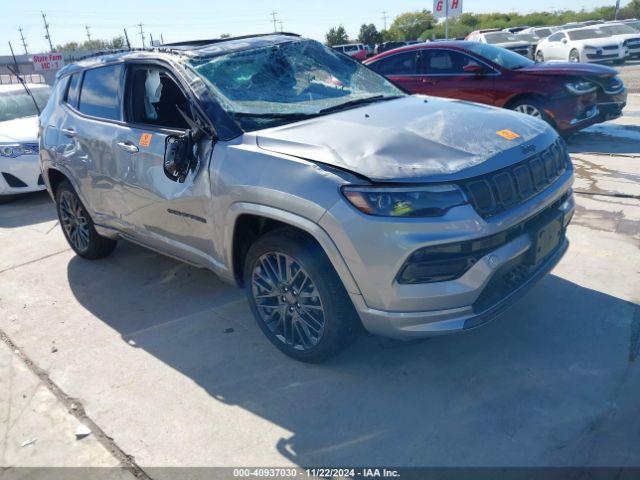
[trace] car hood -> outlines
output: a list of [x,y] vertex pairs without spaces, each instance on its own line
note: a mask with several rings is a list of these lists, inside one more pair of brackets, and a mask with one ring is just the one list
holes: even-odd
[[536,75],[544,75],[555,76],[559,75],[574,76],[596,76],[601,77],[614,76],[618,73],[615,69],[602,65],[586,63],[552,62],[545,62],[541,63],[537,63],[529,67],[518,70],[518,72]]
[[37,142],[38,122],[38,116],[31,116],[22,118],[0,122],[0,142]]
[[594,38],[579,40],[574,40],[573,42],[584,46],[601,47],[610,46],[614,46],[619,47],[620,45],[618,40],[614,38],[610,37],[604,38]]
[[636,39],[640,40],[640,33],[631,33],[627,34],[620,34],[612,35],[612,37],[617,39],[619,40],[623,40]]
[[[557,139],[557,134],[543,121],[507,110],[462,101],[422,96],[408,96],[400,99],[381,102],[282,126],[256,132],[257,144],[264,150],[290,155],[347,170],[363,176],[373,181],[396,182],[449,181],[483,174],[522,160],[533,151],[542,151]],[[498,134],[510,135],[503,130],[509,130],[518,136],[510,140]]]

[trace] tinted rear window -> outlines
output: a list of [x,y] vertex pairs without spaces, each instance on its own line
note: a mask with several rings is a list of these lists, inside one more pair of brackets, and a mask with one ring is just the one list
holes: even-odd
[[89,70],[85,71],[79,105],[79,110],[84,114],[105,119],[116,120],[120,120],[121,104],[121,82],[123,67],[122,65],[113,65]]
[[81,78],[83,73],[77,73],[72,75],[69,84],[65,100],[66,102],[75,108],[77,108],[79,96]]

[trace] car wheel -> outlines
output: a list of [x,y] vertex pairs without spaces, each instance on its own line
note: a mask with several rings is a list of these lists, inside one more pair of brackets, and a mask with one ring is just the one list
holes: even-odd
[[117,241],[99,235],[90,216],[80,200],[76,192],[68,181],[63,181],[58,186],[55,193],[56,204],[59,221],[66,239],[76,254],[87,259],[98,259],[108,256],[116,247]]
[[550,119],[544,110],[541,104],[536,100],[532,98],[523,98],[514,103],[509,107],[514,111],[547,121],[549,123],[551,123]]
[[323,250],[311,239],[292,229],[285,228],[273,231],[262,236],[249,248],[244,269],[245,288],[251,309],[260,328],[275,346],[290,357],[307,362],[320,362],[334,356],[353,340],[360,328],[360,323],[352,303],[341,281]]
[[541,51],[537,51],[535,55],[535,61],[539,63],[545,62],[544,61],[544,56],[542,52]]
[[577,63],[580,62],[580,56],[578,50],[574,49],[572,49],[569,54],[569,62]]

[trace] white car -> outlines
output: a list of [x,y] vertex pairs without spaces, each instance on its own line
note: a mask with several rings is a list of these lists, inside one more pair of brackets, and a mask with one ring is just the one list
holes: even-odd
[[640,33],[629,25],[618,22],[613,22],[604,24],[598,26],[598,28],[619,41],[627,49],[628,57],[640,56]]
[[50,87],[42,84],[26,84],[34,98],[32,98],[21,84],[11,84],[9,85],[0,85],[0,203],[11,198],[16,194],[32,192],[46,189],[40,170],[38,154],[38,111],[34,103],[34,99],[40,110],[45,106],[50,94]]
[[519,34],[528,34],[536,37],[538,41],[548,37],[552,34],[560,29],[559,27],[551,26],[544,26],[540,27],[531,27],[521,31]]
[[535,45],[537,40],[532,37],[525,35],[521,35],[503,31],[471,32],[466,38],[466,40],[489,44],[504,48],[515,52],[532,59],[536,48]]
[[604,62],[611,61],[617,63],[623,63],[627,55],[626,49],[619,40],[610,36],[599,28],[593,27],[582,28],[559,31],[538,43],[535,59],[539,62],[547,61],[594,62]]

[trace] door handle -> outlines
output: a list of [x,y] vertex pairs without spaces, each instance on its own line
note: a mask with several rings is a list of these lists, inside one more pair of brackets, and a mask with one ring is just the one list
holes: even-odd
[[135,145],[130,142],[126,141],[128,142],[117,142],[116,145],[122,150],[132,154],[138,152],[139,148]]
[[76,131],[72,128],[64,128],[61,130],[64,135],[68,137],[75,137],[76,135]]
[[436,83],[431,79],[427,78],[422,78],[421,82],[426,84],[433,85]]

